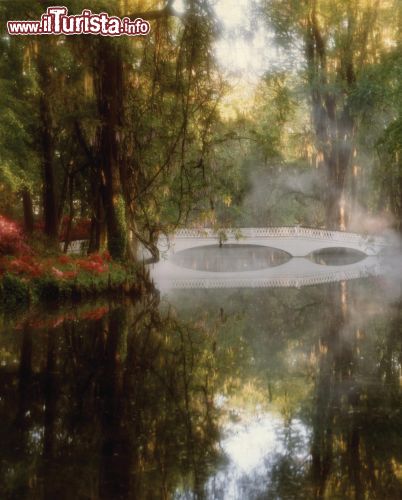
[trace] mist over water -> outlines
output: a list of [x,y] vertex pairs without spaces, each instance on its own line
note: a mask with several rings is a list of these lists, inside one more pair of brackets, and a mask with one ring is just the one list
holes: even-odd
[[[253,172],[250,176],[248,186],[241,205],[242,220],[240,225],[265,227],[274,226],[298,225],[310,227],[326,227],[324,216],[325,210],[325,203],[331,190],[326,183],[321,168],[306,168],[301,165],[285,166],[273,161],[265,165],[255,166]],[[395,246],[401,246],[401,236],[395,229],[395,222],[389,211],[378,211],[374,213],[355,200],[351,201],[346,194],[342,202],[344,217],[342,230],[363,234],[386,237]]]

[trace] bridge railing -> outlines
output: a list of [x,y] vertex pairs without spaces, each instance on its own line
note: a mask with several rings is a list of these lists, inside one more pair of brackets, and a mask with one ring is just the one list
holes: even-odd
[[[67,252],[69,254],[77,254],[75,255],[85,254],[88,248],[89,242],[89,240],[74,240],[69,242]],[[64,247],[64,242],[60,242],[60,249],[62,250]]]
[[379,276],[384,273],[384,269],[379,265],[375,265],[364,268],[349,270],[333,271],[302,276],[279,276],[263,278],[233,278],[229,279],[217,278],[186,278],[182,279],[178,278],[169,280],[168,287],[181,289],[192,288],[237,288],[241,287],[256,288],[287,287],[294,287],[299,288],[304,286],[308,286],[365,278]]
[[200,229],[183,229],[177,230],[174,234],[174,238],[213,238],[218,239],[220,234],[224,234],[230,239],[255,238],[276,238],[301,237],[315,239],[352,243],[358,243],[363,240],[385,245],[387,244],[386,240],[382,237],[339,231],[334,231],[322,229],[283,226],[285,227],[257,228],[237,228],[221,229],[218,232],[210,228]]

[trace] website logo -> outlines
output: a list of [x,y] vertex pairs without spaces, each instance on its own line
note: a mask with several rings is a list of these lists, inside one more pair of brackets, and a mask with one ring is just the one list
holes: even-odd
[[92,13],[90,9],[85,9],[78,15],[69,15],[67,7],[63,6],[53,6],[47,8],[46,13],[42,14],[40,21],[22,20],[13,20],[7,21],[7,27],[9,35],[73,35],[84,34],[106,36],[142,36],[147,35],[150,31],[150,23],[140,18],[133,20],[127,17],[120,18],[116,16],[110,16],[104,12],[97,14]]

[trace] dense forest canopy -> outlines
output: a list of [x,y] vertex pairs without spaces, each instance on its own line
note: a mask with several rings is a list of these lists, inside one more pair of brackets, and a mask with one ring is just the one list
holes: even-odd
[[[9,19],[38,19],[52,1],[3,1],[0,6],[3,33],[0,42],[0,213],[23,222],[26,233],[44,234],[49,243],[63,241],[65,250],[80,226],[92,252],[107,248],[114,259],[135,258],[140,242],[157,258],[157,238],[179,227],[194,225],[215,227],[289,225],[300,224],[341,229],[378,230],[385,219],[399,229],[402,223],[402,59],[401,44],[402,8],[400,0],[263,0],[251,3],[245,0],[238,4],[250,17],[230,24],[230,9],[224,16],[226,1],[190,0],[181,2],[72,0],[65,2],[70,14],[80,13],[84,8],[132,19],[148,19],[152,31],[144,37],[56,36],[9,36],[3,28]],[[251,48],[263,30],[271,44],[266,46],[266,54],[278,53],[278,64],[267,64],[245,94],[238,89],[246,86],[246,75],[224,67],[225,50],[217,55],[217,45],[228,35],[228,27]]]

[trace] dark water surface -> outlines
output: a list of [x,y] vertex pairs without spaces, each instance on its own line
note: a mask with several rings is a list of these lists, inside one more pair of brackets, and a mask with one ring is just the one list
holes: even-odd
[[173,292],[165,296],[149,295],[136,302],[102,302],[73,308],[0,317],[0,499],[246,499],[402,499],[402,402],[401,379],[402,347],[402,298],[381,278],[295,289],[186,290]]

